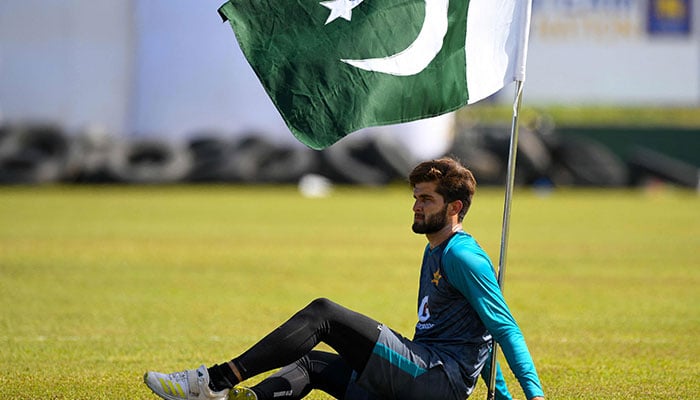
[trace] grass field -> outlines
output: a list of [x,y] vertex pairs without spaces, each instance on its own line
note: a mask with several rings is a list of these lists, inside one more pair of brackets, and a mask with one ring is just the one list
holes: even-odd
[[[156,399],[141,382],[145,369],[176,370],[229,360],[315,297],[326,296],[382,321],[410,336],[415,322],[417,275],[425,239],[410,232],[412,199],[407,188],[401,185],[384,188],[340,187],[329,198],[311,199],[300,196],[294,187],[185,186],[165,187],[102,186],[0,187],[0,399]],[[544,194],[520,188],[514,195],[505,295],[524,332],[549,399],[697,399],[700,395],[700,196],[693,192],[663,187],[657,190],[559,190]],[[497,260],[504,195],[497,188],[481,188],[465,226]],[[517,399],[524,397],[511,375],[506,376]],[[482,383],[472,398],[486,398]],[[312,393],[310,399],[328,399],[323,393]]]
[[[582,106],[578,107],[569,105],[563,106],[531,107],[526,103],[520,111],[521,122],[525,124],[533,123],[535,119],[544,116],[550,117],[556,125],[565,126],[584,126],[588,127],[601,126],[647,127],[654,126],[700,128],[700,107],[636,107],[602,106],[598,107],[588,106]],[[498,122],[509,121],[512,117],[512,107],[508,105],[497,105],[485,103],[478,103],[472,106],[463,108],[458,112],[458,117],[467,122],[479,121],[488,122]]]

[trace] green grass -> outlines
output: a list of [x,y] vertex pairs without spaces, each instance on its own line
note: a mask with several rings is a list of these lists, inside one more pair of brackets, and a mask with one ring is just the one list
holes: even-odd
[[[545,116],[550,118],[557,126],[587,126],[649,127],[659,126],[664,127],[693,128],[700,128],[700,107],[637,107],[601,106],[597,107],[589,106],[553,106],[539,107],[529,106],[526,100],[520,109],[520,121],[531,126],[536,119]],[[486,122],[510,123],[512,116],[512,106],[494,105],[486,103],[475,105],[461,109],[458,114],[461,119],[469,124],[477,121]]]
[[[315,297],[326,296],[382,321],[410,336],[415,319],[417,274],[425,238],[410,233],[411,195],[405,186],[376,189],[341,187],[326,199],[302,198],[293,187],[192,186],[188,187],[69,186],[65,187],[0,187],[0,399],[155,399],[140,380],[145,369],[176,370],[229,360]],[[550,399],[643,399],[669,396],[678,399],[694,399],[700,392],[700,257],[700,197],[694,192],[665,188],[654,191],[557,190],[547,195],[520,188],[514,195],[505,295],[525,334]],[[465,225],[495,259],[498,255],[503,197],[499,189],[482,188]],[[522,400],[517,382],[507,375],[512,391]],[[486,398],[482,384],[472,398]],[[323,393],[312,393],[310,399],[328,399]]]

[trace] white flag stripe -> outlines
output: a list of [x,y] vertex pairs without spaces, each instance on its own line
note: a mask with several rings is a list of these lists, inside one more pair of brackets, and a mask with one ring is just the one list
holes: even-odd
[[466,58],[466,77],[469,94],[468,104],[472,104],[489,96],[515,80],[524,81],[525,77],[526,63],[532,0],[471,0],[469,5],[465,46]]
[[517,58],[514,73],[513,80],[524,82],[526,77],[526,68],[529,43],[529,37],[531,21],[532,7],[532,0],[523,1],[516,8],[516,14],[514,19],[518,22],[516,34],[517,34]]

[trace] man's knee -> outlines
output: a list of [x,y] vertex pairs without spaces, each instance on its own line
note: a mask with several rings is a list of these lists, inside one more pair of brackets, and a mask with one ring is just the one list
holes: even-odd
[[317,298],[310,303],[298,312],[294,317],[298,320],[304,320],[308,324],[316,324],[323,323],[333,318],[340,306],[326,298]]
[[306,308],[312,310],[317,313],[321,313],[322,314],[330,312],[340,307],[338,304],[332,301],[327,298],[317,298],[310,303]]

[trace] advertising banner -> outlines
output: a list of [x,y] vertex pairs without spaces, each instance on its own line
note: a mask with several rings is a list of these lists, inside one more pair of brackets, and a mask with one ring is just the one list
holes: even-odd
[[691,0],[534,0],[528,71],[525,100],[532,103],[641,105],[700,105],[700,38],[697,25],[698,17]]

